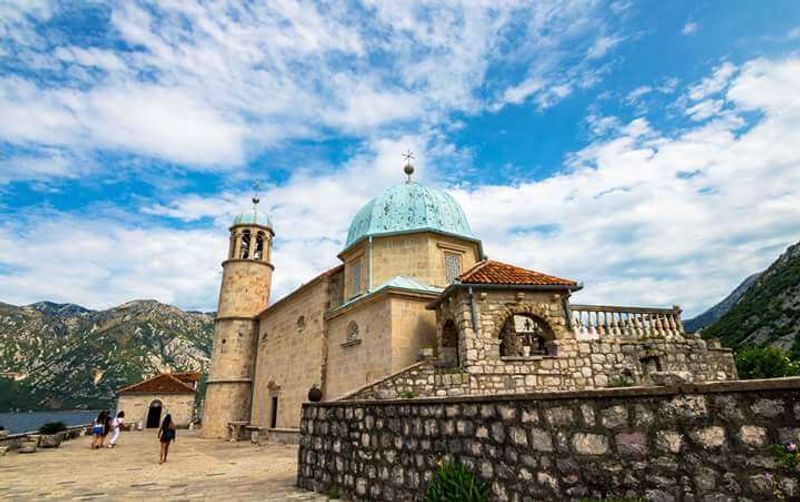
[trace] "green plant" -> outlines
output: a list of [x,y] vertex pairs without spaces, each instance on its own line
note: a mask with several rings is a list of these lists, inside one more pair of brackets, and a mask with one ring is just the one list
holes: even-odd
[[341,498],[341,496],[339,488],[335,486],[332,486],[328,488],[328,490],[323,494],[330,499],[337,500]]
[[785,445],[772,445],[769,449],[777,463],[789,469],[797,469],[800,464],[800,454],[797,452],[787,452]]
[[607,386],[613,388],[625,387],[629,387],[634,385],[634,381],[630,378],[624,376],[618,375],[620,376],[614,376],[608,379],[608,383]]
[[743,379],[772,378],[800,375],[800,365],[790,359],[788,353],[780,348],[769,346],[748,346],[735,354],[735,363],[739,377]]
[[632,498],[599,498],[601,499],[593,498],[582,498],[577,502],[645,502],[645,498],[636,497]]
[[60,421],[55,422],[49,422],[44,424],[39,428],[38,433],[45,435],[50,435],[55,434],[62,431],[66,431],[67,427],[65,423]]
[[423,500],[427,502],[449,502],[453,501],[466,502],[483,502],[488,501],[488,485],[479,481],[461,463],[441,462],[427,488]]
[[412,399],[416,397],[416,393],[410,390],[406,390],[401,393],[401,397],[407,399]]

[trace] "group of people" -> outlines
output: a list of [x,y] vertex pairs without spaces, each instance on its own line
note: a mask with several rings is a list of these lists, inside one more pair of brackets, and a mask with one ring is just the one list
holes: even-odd
[[[107,434],[112,431],[112,435],[107,448],[115,448],[124,423],[125,411],[119,411],[113,419],[109,411],[105,410],[100,412],[93,424],[92,431],[93,440],[91,447],[93,449],[103,448]],[[166,414],[159,428],[158,435],[160,443],[160,451],[159,464],[166,463],[170,443],[176,440],[176,428],[174,423],[170,414]]]
[[122,427],[124,423],[125,412],[120,410],[114,418],[107,409],[100,412],[93,425],[92,432],[93,440],[91,448],[96,449],[102,448],[105,444],[105,440],[108,434],[113,431],[112,436],[107,448],[115,448]]

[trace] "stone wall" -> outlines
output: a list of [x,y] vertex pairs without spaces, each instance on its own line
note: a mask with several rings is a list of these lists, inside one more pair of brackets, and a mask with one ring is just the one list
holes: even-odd
[[492,500],[576,500],[582,498],[642,497],[658,501],[689,500],[734,500],[741,501],[796,500],[800,497],[800,474],[776,463],[768,447],[791,439],[800,440],[800,378],[785,379],[521,395],[320,403],[303,405],[297,485],[320,492],[335,487],[352,500],[419,500],[441,459],[458,460],[490,487]]
[[[470,394],[512,393],[522,393],[546,390],[571,390],[635,384],[649,385],[661,383],[670,378],[693,382],[717,381],[737,378],[732,354],[726,349],[708,347],[707,342],[695,336],[670,335],[624,336],[609,334],[593,340],[578,340],[568,321],[565,292],[552,291],[484,290],[476,286],[471,298],[466,288],[458,289],[441,301],[437,308],[438,338],[441,352],[441,335],[445,323],[452,320],[458,331],[458,348],[464,370],[470,374]],[[553,340],[548,342],[548,356],[535,355],[526,357],[502,357],[500,350],[500,331],[506,319],[514,315],[530,315],[543,322],[553,332]],[[651,360],[657,368],[647,367],[646,360]]]
[[167,414],[171,414],[174,421],[178,427],[188,427],[192,420],[194,413],[195,394],[125,394],[118,397],[116,412],[125,411],[125,422],[131,424],[141,423],[142,428],[146,427],[150,403],[159,400],[162,404],[160,420]]
[[428,359],[414,364],[395,373],[374,382],[343,396],[339,400],[355,401],[360,400],[378,400],[435,396],[462,396],[467,394],[469,390],[469,375],[461,370],[450,368],[436,368],[432,360]]
[[328,307],[329,287],[327,276],[321,275],[313,281],[303,286],[272,306],[260,315],[251,419],[251,424],[267,429],[271,424],[272,397],[278,397],[277,426],[285,428],[298,428],[300,420],[300,407],[312,385],[322,386],[326,328],[324,315]]

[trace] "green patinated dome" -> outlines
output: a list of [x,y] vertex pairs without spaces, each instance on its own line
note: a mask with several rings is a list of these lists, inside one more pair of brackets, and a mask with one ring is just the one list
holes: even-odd
[[445,192],[412,181],[392,186],[366,204],[355,216],[350,226],[346,243],[346,248],[369,236],[427,230],[476,240],[472,233],[463,210],[454,198]]
[[273,228],[271,219],[262,212],[255,210],[248,210],[250,211],[245,211],[236,216],[232,225],[246,225],[255,224]]

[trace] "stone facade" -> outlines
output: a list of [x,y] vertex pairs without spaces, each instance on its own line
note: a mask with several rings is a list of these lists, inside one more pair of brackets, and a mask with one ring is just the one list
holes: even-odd
[[419,500],[441,459],[459,461],[490,487],[492,500],[504,501],[639,497],[655,501],[701,500],[733,500],[742,501],[797,500],[800,496],[800,473],[777,464],[768,447],[791,439],[800,440],[800,379],[696,384],[660,387],[598,390],[522,395],[320,403],[304,405],[297,485],[320,492],[335,487],[352,500]]
[[[322,400],[408,396],[445,396],[540,392],[682,382],[700,382],[736,378],[731,354],[683,333],[679,310],[581,306],[570,306],[569,295],[582,287],[577,282],[485,259],[480,240],[473,236],[460,206],[450,195],[408,180],[385,191],[362,208],[352,221],[345,249],[337,255],[342,264],[306,283],[273,305],[268,305],[273,269],[270,259],[273,234],[267,219],[258,217],[256,209],[237,218],[231,229],[229,254],[223,272],[203,420],[203,434],[207,437],[225,437],[232,425],[242,436],[248,428],[260,436],[265,429],[296,429],[300,422],[301,405],[314,385],[322,391]],[[402,372],[417,362],[421,353],[436,359]],[[518,316],[525,319],[524,326],[516,326]],[[255,247],[246,239],[258,236]]]
[[290,296],[279,301],[259,316],[259,331],[251,421],[253,425],[263,428],[271,428],[273,402],[278,402],[276,418],[277,426],[298,428],[300,405],[305,401],[308,390],[314,385],[321,387],[323,380],[323,364],[325,355],[327,330],[324,315],[329,306],[330,275],[322,275],[316,280],[305,285]]
[[178,427],[188,427],[193,418],[195,398],[194,394],[127,394],[119,396],[116,407],[116,411],[125,411],[125,422],[132,424],[141,424],[142,429],[146,426],[148,414],[151,403],[158,401],[162,403],[161,414],[161,420],[167,414],[171,414],[173,420]]

